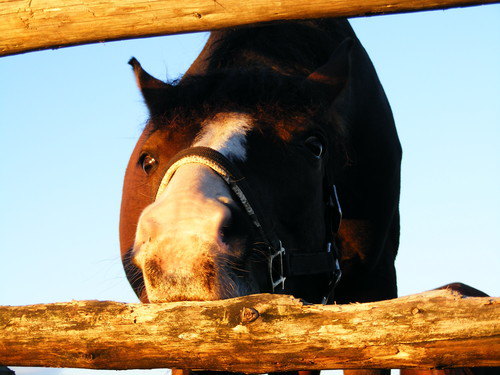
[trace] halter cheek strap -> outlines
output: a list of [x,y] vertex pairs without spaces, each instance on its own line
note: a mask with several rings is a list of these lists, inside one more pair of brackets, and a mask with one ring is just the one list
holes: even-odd
[[268,250],[268,269],[271,292],[285,292],[285,281],[287,277],[322,274],[326,273],[330,275],[327,291],[322,303],[327,303],[333,296],[334,288],[340,278],[341,273],[339,263],[339,256],[333,241],[340,224],[341,213],[335,186],[327,199],[325,219],[327,230],[326,246],[324,250],[319,252],[287,252],[262,213],[258,201],[253,198],[252,192],[244,176],[239,170],[237,166],[216,150],[206,147],[192,147],[182,151],[171,159],[156,194],[156,200],[164,191],[177,169],[186,164],[201,164],[210,168],[222,178],[236,196]]

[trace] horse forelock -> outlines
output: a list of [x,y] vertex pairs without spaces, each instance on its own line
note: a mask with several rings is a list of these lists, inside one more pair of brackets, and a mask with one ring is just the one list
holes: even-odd
[[228,71],[212,73],[201,76],[189,76],[174,84],[169,90],[165,90],[163,99],[158,101],[163,106],[152,115],[149,127],[152,133],[156,130],[162,130],[167,138],[175,139],[181,137],[186,140],[190,139],[188,145],[205,145],[234,155],[225,155],[236,160],[244,160],[246,155],[245,146],[245,136],[251,131],[262,133],[287,143],[297,135],[311,130],[311,127],[321,127],[331,141],[333,147],[341,145],[346,138],[341,125],[328,123],[332,119],[328,118],[331,100],[325,92],[325,86],[316,82],[310,82],[302,76],[291,76],[264,69],[251,69],[243,70],[233,69]]
[[311,118],[313,112],[324,105],[324,96],[318,89],[318,84],[305,82],[304,77],[283,75],[266,69],[257,69],[245,70],[231,69],[233,70],[212,73],[201,76],[193,76],[187,77],[178,82],[172,82],[173,87],[162,92],[163,98],[158,101],[160,108],[155,110],[152,119],[154,129],[163,129],[171,127],[184,127],[196,124],[208,124],[212,118],[221,113],[245,113],[259,119],[259,123],[272,123],[275,127],[276,119],[282,119],[285,123],[287,118],[292,118],[299,115],[305,118]]

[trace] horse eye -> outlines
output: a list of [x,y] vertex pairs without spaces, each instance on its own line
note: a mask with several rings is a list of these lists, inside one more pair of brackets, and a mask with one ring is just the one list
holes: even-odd
[[316,158],[320,158],[323,154],[324,148],[323,144],[319,138],[314,136],[311,136],[305,140],[305,144],[312,153]]
[[143,154],[140,159],[141,166],[143,170],[146,174],[149,174],[154,170],[158,163],[156,159],[150,155],[148,154]]

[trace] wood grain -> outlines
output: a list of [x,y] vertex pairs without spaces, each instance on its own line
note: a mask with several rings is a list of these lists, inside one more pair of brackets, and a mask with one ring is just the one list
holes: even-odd
[[181,368],[236,371],[256,373],[305,369],[364,368],[424,368],[500,366],[500,298],[469,298],[448,290],[439,290],[392,300],[372,303],[343,305],[306,305],[291,296],[262,294],[221,301],[168,303],[164,304],[128,304],[113,302],[86,301],[15,307],[0,307],[0,364],[10,366],[72,367],[100,369],[163,368]]
[[438,9],[495,3],[500,0],[366,0],[362,1],[342,0],[309,0],[305,1],[287,0],[276,1],[270,0],[192,0],[186,1],[170,0],[5,0],[0,0],[0,56],[36,50],[105,41],[209,30],[281,20],[329,17],[347,17]]

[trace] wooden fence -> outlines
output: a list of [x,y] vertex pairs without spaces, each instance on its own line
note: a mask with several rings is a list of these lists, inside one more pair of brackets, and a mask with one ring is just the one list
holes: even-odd
[[290,296],[262,294],[220,301],[200,302],[182,302],[162,304],[128,304],[112,302],[86,301],[15,307],[0,307],[0,364],[15,366],[71,367],[101,369],[161,368],[183,368],[258,373],[295,370],[363,368],[431,368],[500,366],[500,298],[480,297],[465,297],[449,290],[438,290],[392,300],[370,303],[342,305],[308,305]]
[[0,0],[0,56],[36,50],[96,42],[218,29],[235,26],[283,20],[328,17],[348,17],[407,12],[495,3],[500,0],[310,0],[305,1],[287,0],[276,1],[262,0],[189,0],[189,2],[174,0],[150,0],[146,1],[132,0]]

